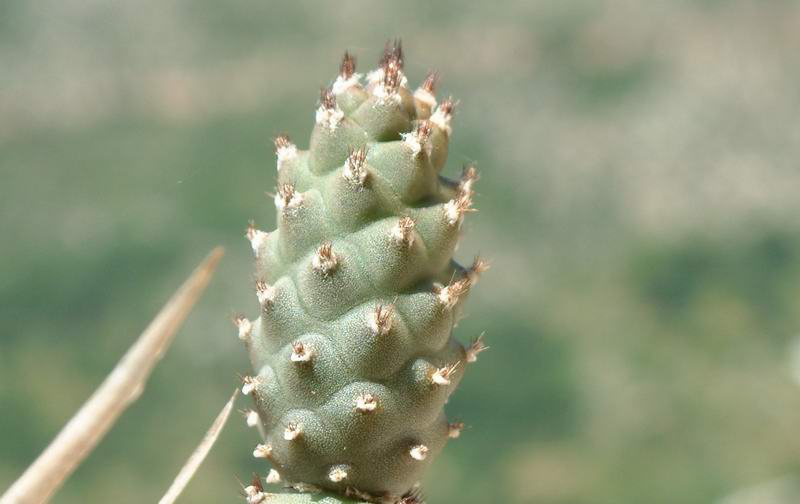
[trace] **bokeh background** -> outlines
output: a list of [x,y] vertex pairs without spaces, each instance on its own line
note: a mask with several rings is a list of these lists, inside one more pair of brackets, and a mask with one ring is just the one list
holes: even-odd
[[[333,79],[344,48],[357,54],[362,71],[375,64],[386,38],[403,37],[410,81],[417,84],[431,68],[442,72],[441,90],[460,99],[448,171],[455,175],[463,162],[477,160],[481,173],[477,213],[470,216],[458,256],[464,261],[480,250],[494,265],[474,293],[458,333],[464,341],[484,331],[491,348],[470,371],[447,409],[469,426],[436,463],[424,486],[430,503],[639,504],[786,504],[800,502],[800,71],[800,3],[788,0],[545,0],[533,1],[277,2],[238,0],[2,0],[0,15],[0,489],[8,486],[93,390],[191,268],[216,244],[228,249],[220,271],[140,398],[54,500],[61,503],[156,502],[248,366],[229,319],[237,310],[255,314],[250,249],[242,234],[250,217],[268,228],[275,212],[264,192],[273,190],[275,170],[270,138],[284,131],[306,146],[319,86]],[[238,479],[267,469],[249,456],[258,436],[236,418],[190,486],[184,503],[238,502]]]

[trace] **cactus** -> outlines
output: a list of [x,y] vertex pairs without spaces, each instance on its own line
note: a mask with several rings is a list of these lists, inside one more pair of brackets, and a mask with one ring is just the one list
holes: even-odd
[[[282,502],[309,502],[301,493],[319,489],[328,492],[332,503],[348,497],[381,502],[422,502],[415,494],[421,475],[450,438],[458,437],[462,424],[448,420],[442,408],[461,379],[466,367],[484,347],[480,337],[465,347],[451,336],[469,291],[487,265],[480,257],[467,269],[452,260],[465,214],[471,210],[476,169],[466,166],[458,182],[439,176],[447,156],[454,102],[449,98],[438,104],[434,94],[436,74],[429,75],[415,92],[409,90],[403,70],[403,53],[399,42],[387,43],[378,69],[367,74],[365,86],[355,68],[355,59],[346,52],[334,84],[322,89],[308,151],[299,150],[286,135],[276,137],[277,171],[277,230],[264,232],[251,223],[246,233],[256,258],[255,288],[261,315],[253,321],[237,316],[238,335],[246,344],[255,375],[244,377],[243,393],[252,396],[256,409],[248,414],[248,424],[260,427],[263,439],[253,454],[272,463],[267,482],[284,482],[302,495],[284,494]],[[249,502],[267,501],[259,477],[244,489]]]

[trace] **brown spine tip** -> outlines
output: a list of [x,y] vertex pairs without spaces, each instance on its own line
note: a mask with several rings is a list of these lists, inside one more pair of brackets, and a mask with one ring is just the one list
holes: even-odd
[[382,56],[380,62],[381,67],[383,71],[383,84],[386,94],[394,94],[399,88],[402,82],[402,72],[404,65],[404,60],[401,42],[398,38],[393,43],[387,42]]
[[425,91],[431,94],[431,95],[435,95],[435,89],[439,79],[439,76],[437,72],[429,72],[422,84],[421,84],[420,88]]
[[285,441],[293,441],[299,438],[302,433],[302,424],[292,422],[288,424],[284,430],[283,436]]
[[449,97],[443,101],[439,106],[439,110],[443,114],[447,116],[452,116],[456,104],[452,97]]
[[386,305],[378,304],[369,323],[372,333],[377,336],[385,336],[390,332],[392,324],[394,309],[394,305],[384,306]]
[[301,194],[296,191],[294,185],[290,184],[280,184],[278,187],[277,193],[275,197],[275,206],[281,211],[298,207],[301,205],[302,199]]
[[392,238],[399,244],[409,247],[414,244],[414,235],[413,233],[416,223],[409,215],[401,218],[392,230]]
[[479,176],[478,175],[477,169],[474,164],[467,164],[462,168],[462,172],[460,180],[459,187],[463,190],[468,192],[472,192],[474,183],[478,180]]
[[276,154],[277,154],[283,149],[289,148],[289,147],[293,146],[289,136],[286,134],[280,134],[274,139],[274,143]]
[[257,298],[262,307],[269,305],[274,301],[276,292],[275,291],[275,287],[268,285],[265,281],[261,280],[257,280],[255,285]]
[[326,87],[322,87],[320,91],[320,106],[324,109],[330,111],[335,110],[336,106],[336,101],[335,97],[330,88]]
[[429,139],[432,131],[432,127],[430,121],[426,120],[422,120],[418,122],[416,134],[420,145],[425,146]]
[[452,282],[446,286],[438,286],[434,287],[434,291],[440,304],[447,309],[451,309],[457,304],[461,297],[467,293],[471,285],[469,278],[462,278]]
[[485,271],[489,270],[491,266],[490,263],[479,255],[476,255],[474,259],[472,264],[468,270],[467,269],[467,274],[472,285],[476,284],[480,277]]
[[395,41],[390,40],[386,42],[382,55],[379,61],[379,65],[383,67],[390,64],[395,65],[400,69],[402,69],[404,65],[404,57],[402,47],[402,42],[399,38],[394,40]]
[[261,479],[255,472],[252,478],[251,484],[243,488],[246,500],[248,504],[261,504],[266,499],[266,495],[264,494]]
[[363,189],[367,176],[367,172],[365,168],[367,153],[367,149],[365,146],[357,149],[351,148],[342,173],[344,178],[358,189]]
[[378,401],[377,397],[370,393],[365,393],[359,395],[356,399],[356,410],[363,413],[368,413],[373,412],[377,409],[378,405]]
[[350,79],[354,75],[356,68],[356,58],[347,51],[344,54],[340,68],[340,76],[345,80]]
[[327,275],[334,271],[338,266],[339,262],[337,257],[332,248],[332,243],[326,241],[318,248],[312,260],[312,268],[323,275]]
[[301,342],[292,343],[292,352],[290,358],[291,361],[297,363],[303,363],[310,362],[313,356],[313,352],[311,348],[307,345]]
[[446,221],[452,226],[459,225],[465,213],[473,211],[472,204],[472,192],[466,187],[459,185],[459,191],[455,198],[446,203],[443,208]]
[[466,359],[467,363],[472,363],[476,361],[479,354],[489,348],[485,344],[483,338],[484,334],[482,334],[474,339],[466,350]]
[[435,369],[430,376],[430,382],[435,385],[440,386],[445,386],[451,384],[451,378],[460,364],[460,360],[458,362]]

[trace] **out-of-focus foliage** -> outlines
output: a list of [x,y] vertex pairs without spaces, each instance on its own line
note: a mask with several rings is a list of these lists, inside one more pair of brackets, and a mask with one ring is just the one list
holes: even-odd
[[[469,217],[462,251],[482,250],[495,264],[474,293],[458,332],[465,340],[485,330],[491,348],[470,371],[447,409],[469,425],[461,439],[450,444],[425,483],[430,502],[609,503],[797,503],[800,468],[800,240],[800,122],[796,117],[800,99],[800,5],[788,0],[459,2],[287,2],[7,0],[0,3],[0,488],[8,486],[94,388],[194,263],[217,243],[229,249],[217,277],[143,395],[55,500],[63,503],[152,502],[163,492],[248,364],[228,318],[239,310],[255,313],[250,251],[242,232],[250,217],[267,227],[275,217],[268,197],[275,176],[270,137],[284,131],[305,146],[319,86],[332,78],[345,47],[358,54],[362,71],[374,64],[386,38],[403,36],[412,83],[436,68],[443,76],[441,90],[460,99],[448,172],[456,174],[462,161],[479,160],[478,213]],[[237,502],[238,479],[267,469],[249,456],[257,436],[240,422],[232,423],[188,490],[187,502]]]

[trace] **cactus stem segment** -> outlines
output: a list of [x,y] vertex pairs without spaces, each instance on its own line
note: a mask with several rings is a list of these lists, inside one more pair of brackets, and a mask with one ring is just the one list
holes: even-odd
[[419,444],[413,446],[409,451],[410,456],[414,459],[418,461],[422,461],[426,459],[429,450],[427,446],[423,444]]
[[312,268],[324,276],[326,276],[333,272],[338,266],[338,258],[332,250],[332,244],[329,242],[324,242],[317,250],[312,260]]
[[[258,428],[261,443],[274,442],[274,455],[262,444],[253,453],[275,462],[266,482],[282,481],[301,493],[324,491],[347,495],[358,501],[400,504],[422,504],[417,488],[423,472],[448,438],[458,437],[463,424],[446,422],[442,407],[462,376],[462,369],[486,349],[482,336],[462,346],[452,334],[469,291],[489,265],[482,257],[461,266],[452,260],[467,212],[472,210],[478,171],[468,163],[457,181],[438,176],[446,166],[455,101],[438,90],[438,75],[430,72],[418,88],[409,88],[405,73],[403,49],[399,40],[387,42],[375,70],[362,79],[351,52],[345,52],[331,86],[321,90],[315,109],[316,123],[306,152],[283,134],[274,139],[278,170],[275,194],[269,194],[277,209],[277,231],[265,233],[250,223],[246,235],[256,257],[255,293],[260,304],[260,319],[237,317],[234,321],[256,371],[243,379],[242,392],[256,399],[245,416],[248,425]],[[247,490],[255,503],[284,501],[263,491],[257,481]]]

